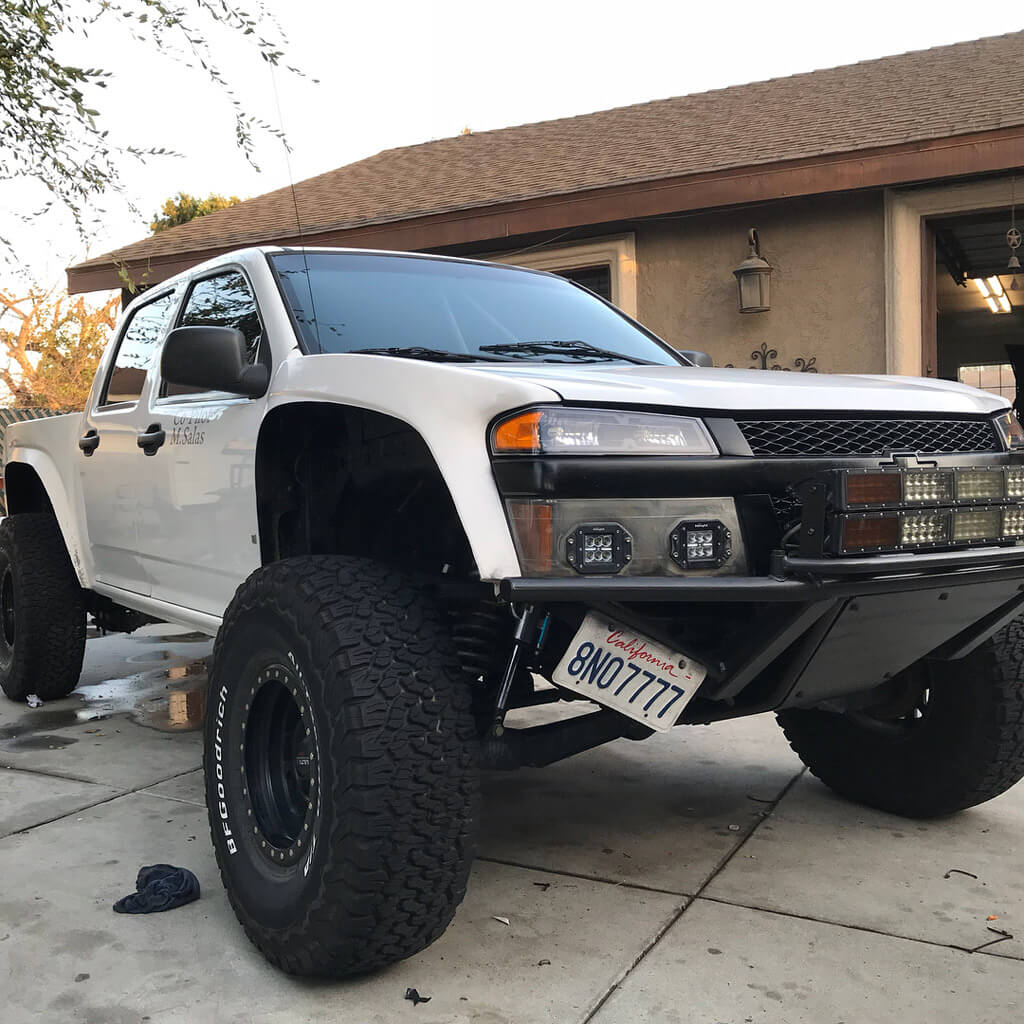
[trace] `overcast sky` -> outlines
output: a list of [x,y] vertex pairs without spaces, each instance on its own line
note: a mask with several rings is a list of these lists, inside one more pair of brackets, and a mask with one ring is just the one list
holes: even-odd
[[[862,0],[857,6],[788,0],[694,3],[689,0],[567,3],[556,0],[394,2],[386,0],[361,5],[310,0],[267,0],[288,38],[287,55],[309,78],[277,72],[284,127],[292,144],[292,171],[297,181],[389,148],[457,134],[464,128],[486,130],[775,77],[1024,28],[1024,15],[1016,3],[967,6],[960,0]],[[165,198],[179,191],[255,196],[288,183],[285,155],[279,143],[264,137],[259,144],[260,173],[249,166],[235,145],[230,103],[205,77],[134,41],[113,20],[66,49],[63,58],[113,71],[111,84],[94,98],[112,135],[121,143],[174,150],[182,155],[124,164],[123,179],[137,214],[118,196],[107,197],[101,226],[86,247],[69,223],[50,215],[24,230],[2,224],[15,239],[23,266],[39,283],[62,283],[64,265],[147,236],[149,218]],[[277,118],[269,67],[240,40],[219,35],[213,40],[224,72],[249,110],[276,124]],[[0,185],[0,211],[37,206],[39,195],[18,185]],[[10,272],[0,265],[0,284],[10,284]]]

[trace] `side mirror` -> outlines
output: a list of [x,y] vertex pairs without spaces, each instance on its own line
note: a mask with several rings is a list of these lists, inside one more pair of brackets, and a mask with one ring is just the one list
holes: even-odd
[[172,330],[165,341],[161,359],[161,374],[163,379],[171,383],[256,398],[265,394],[269,385],[269,370],[264,364],[248,364],[246,339],[242,332],[234,328],[214,326],[186,326]]
[[679,354],[691,362],[694,366],[705,367],[714,367],[713,358],[707,353],[701,351],[691,350],[678,350]]

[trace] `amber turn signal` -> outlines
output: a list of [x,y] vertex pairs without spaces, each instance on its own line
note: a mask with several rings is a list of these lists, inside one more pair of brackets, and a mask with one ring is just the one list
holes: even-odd
[[855,552],[872,549],[894,547],[900,544],[900,522],[898,516],[894,514],[859,518],[843,518],[842,548],[843,552]]
[[495,453],[512,454],[536,454],[541,451],[540,430],[541,411],[530,411],[512,417],[497,425],[493,435],[493,448]]
[[902,498],[902,478],[900,472],[879,472],[875,473],[850,473],[845,480],[847,506],[860,506],[890,504],[898,504]]

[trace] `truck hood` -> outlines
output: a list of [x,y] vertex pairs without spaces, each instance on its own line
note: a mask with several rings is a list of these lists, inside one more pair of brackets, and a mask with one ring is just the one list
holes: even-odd
[[842,411],[976,414],[991,413],[1009,407],[1005,399],[958,383],[934,379],[878,375],[840,375],[702,367],[570,365],[537,363],[527,366],[498,365],[472,368],[491,374],[512,377],[551,389],[565,401],[665,406],[699,410],[731,412],[777,411]]

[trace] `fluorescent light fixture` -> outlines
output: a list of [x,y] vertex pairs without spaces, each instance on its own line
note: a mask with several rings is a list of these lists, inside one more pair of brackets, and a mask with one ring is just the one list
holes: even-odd
[[999,307],[996,301],[992,296],[988,296],[985,300],[989,307],[992,313],[999,313]]
[[1003,294],[1003,289],[998,276],[992,276],[987,279],[987,284],[992,294],[997,298]]
[[989,290],[983,278],[974,278],[973,280],[978,290],[985,299],[989,298]]
[[1000,295],[998,300],[1003,312],[1007,313],[1011,312],[1011,304],[1008,297],[1005,293]]

